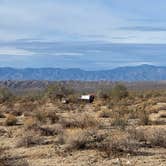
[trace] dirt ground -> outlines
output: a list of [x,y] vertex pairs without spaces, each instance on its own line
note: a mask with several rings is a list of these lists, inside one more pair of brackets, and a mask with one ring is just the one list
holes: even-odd
[[[13,165],[17,165],[19,166],[19,161],[25,161],[31,166],[103,166],[121,166],[125,165],[136,166],[166,166],[166,148],[161,146],[155,146],[139,147],[136,155],[130,154],[126,154],[118,156],[110,156],[108,157],[103,153],[94,148],[90,149],[79,149],[71,151],[65,152],[61,147],[62,145],[56,143],[58,135],[41,136],[43,140],[42,144],[37,144],[33,146],[28,147],[20,146],[22,147],[17,146],[19,140],[25,132],[24,122],[27,117],[25,115],[17,116],[18,121],[18,125],[8,126],[4,125],[6,118],[0,118],[0,146],[3,150],[2,156],[5,156],[6,159],[13,162]],[[151,106],[152,113],[149,115],[152,121],[158,121],[163,122],[159,124],[135,126],[141,130],[155,128],[158,130],[162,128],[166,129],[166,115],[166,103],[157,103]],[[106,130],[110,132],[115,129],[110,124],[111,117],[106,118],[102,117],[99,117],[100,112],[105,109],[109,110],[105,104],[93,103],[95,104],[86,104],[81,107],[84,110],[89,114],[95,118],[98,119],[102,126]],[[45,103],[45,105],[40,106],[40,109],[44,109],[50,111],[57,110],[57,105],[53,103]],[[62,117],[70,116],[77,113],[78,109],[77,107],[73,110],[68,112],[62,111],[56,112]],[[5,106],[1,104],[0,110],[4,113]],[[50,127],[55,125],[53,124],[47,124]],[[18,103],[15,107],[19,107]],[[14,164],[16,160],[18,163]],[[162,114],[162,116],[158,115]],[[133,120],[134,122],[137,120]]]

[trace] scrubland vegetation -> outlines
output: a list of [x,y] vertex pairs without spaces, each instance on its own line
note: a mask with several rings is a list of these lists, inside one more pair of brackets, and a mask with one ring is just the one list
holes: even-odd
[[[95,99],[92,104],[78,100],[79,95],[90,93],[86,90],[81,92],[73,88],[65,86],[59,83],[49,85],[44,91],[34,92],[34,91],[18,95],[6,88],[0,88],[0,165],[9,166],[21,166],[32,165],[36,166],[55,165],[166,165],[166,91],[154,90],[143,91],[139,90],[129,90],[123,85],[118,83],[109,88],[103,89],[97,89],[94,91]],[[70,101],[65,104],[60,101],[64,98]]]

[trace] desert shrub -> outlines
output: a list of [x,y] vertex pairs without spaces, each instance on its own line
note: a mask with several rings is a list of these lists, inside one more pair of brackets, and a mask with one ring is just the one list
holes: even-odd
[[76,129],[75,129],[67,132],[62,135],[61,142],[65,144],[65,146],[66,150],[70,150],[68,151],[75,150],[91,149],[95,149],[98,148],[99,144],[105,139],[105,133],[103,134],[99,133],[95,130]]
[[131,138],[130,135],[118,135],[120,134],[116,135],[111,134],[100,144],[101,145],[97,148],[101,151],[105,153],[108,157],[111,156],[117,156],[125,154],[134,154],[136,153],[138,148],[138,144],[137,141]]
[[0,147],[0,166],[5,166],[5,162],[3,154],[4,152],[4,148]]
[[128,92],[126,87],[124,85],[120,84],[116,84],[112,89],[111,92],[111,96],[116,99],[120,99],[124,98],[128,96]]
[[130,129],[129,133],[130,133],[132,137],[140,142],[144,142],[146,144],[142,144],[143,146],[146,145],[150,145],[152,147],[158,146],[162,147],[166,147],[166,129],[164,128],[147,128],[149,129],[145,128],[146,129],[142,128],[136,128],[138,129],[133,128],[131,129]]
[[52,136],[57,135],[63,132],[63,129],[62,125],[58,124],[53,125],[49,126],[45,125],[46,126],[40,126],[39,122],[34,118],[30,117],[32,118],[27,118],[24,123],[24,126],[25,132],[28,131],[32,131],[40,135],[45,136]]
[[99,114],[99,117],[104,118],[108,118],[112,116],[112,111],[107,109],[102,110]]
[[5,118],[5,116],[1,111],[0,114],[0,118]]
[[24,126],[25,130],[30,130],[38,128],[38,124],[39,125],[37,120],[35,118],[29,117],[31,118],[27,118],[24,122]]
[[138,142],[128,135],[124,133],[122,134],[112,134],[104,132],[105,133],[100,133],[99,131],[93,130],[78,129],[76,130],[71,130],[63,134],[63,136],[61,139],[61,143],[63,143],[67,152],[70,151],[76,150],[95,149],[104,153],[108,156],[112,156],[121,155],[129,153],[133,153],[133,154],[137,151],[138,147]]
[[30,131],[26,131],[28,132],[25,132],[23,136],[19,139],[16,146],[19,147],[28,147],[26,148],[37,145],[41,145],[43,142],[43,140],[40,135],[36,134],[37,133]]
[[61,100],[62,98],[68,95],[70,95],[74,93],[74,90],[69,87],[66,86],[59,82],[56,82],[58,83],[54,83],[49,85],[48,86],[45,91],[45,96],[49,97],[51,99],[55,99],[57,98]]
[[[4,162],[6,164],[2,165],[2,166],[29,166],[29,164],[28,161],[24,159],[15,159],[15,158],[12,158],[12,159],[6,159]],[[1,166],[1,165],[0,166]]]
[[57,123],[59,120],[59,116],[55,113],[57,112],[51,111],[47,111],[49,112],[45,111],[45,112],[41,111],[37,111],[34,116],[37,120],[38,121],[42,123],[47,123],[48,122],[52,124]]
[[125,109],[120,107],[115,108],[112,112],[112,118],[111,125],[122,129],[126,129],[125,128],[127,125],[128,121],[127,117],[128,119],[128,115],[126,115],[127,113]]
[[6,122],[5,120],[5,125],[10,126],[16,125],[17,121],[17,119],[14,115],[10,114],[7,116]]
[[70,134],[66,135],[63,136],[64,142],[66,145],[66,149],[70,150],[74,150],[85,149],[87,141],[88,141],[87,136],[83,130],[79,130],[73,131],[75,130],[71,131],[70,130]]
[[135,109],[134,109],[130,111],[128,115],[129,119],[138,119],[138,111]]
[[28,162],[24,159],[20,159],[19,157],[15,156],[16,157],[11,157],[10,154],[6,154],[5,151],[5,150],[9,149],[7,148],[0,147],[0,166],[29,166]]
[[47,119],[52,123],[50,124],[53,124],[59,121],[59,116],[55,113],[57,112],[51,111],[47,112],[46,111],[46,115]]
[[127,125],[127,119],[124,117],[118,117],[118,116],[114,118],[111,123],[112,126],[119,127],[121,129],[125,129],[125,128]]
[[56,135],[61,134],[63,133],[63,129],[62,125],[58,124],[57,124],[55,125],[54,125],[50,127],[48,126],[44,126],[40,128],[40,135],[45,136],[52,136]]
[[101,90],[100,89],[97,93],[97,97],[100,99],[102,99],[107,100],[109,97],[109,91]]
[[68,97],[68,102],[71,103],[77,103],[78,101],[79,95],[76,93],[72,93],[74,94],[70,94]]
[[7,130],[1,129],[0,130],[0,137],[6,134],[7,134]]
[[30,90],[26,91],[20,96],[21,100],[28,101],[32,102],[39,101],[43,100],[44,96],[44,92],[43,91],[35,90]]
[[158,129],[154,130],[150,133],[149,134],[147,137],[147,141],[153,146],[158,146],[166,148],[166,129]]
[[45,123],[47,119],[47,116],[45,112],[41,111],[39,111],[35,112],[35,115],[34,115],[37,120],[42,123]]
[[35,111],[39,105],[37,102],[32,102],[28,100],[27,100],[23,101],[23,102],[20,106],[20,108],[21,112],[28,115]]
[[150,123],[149,116],[146,110],[140,110],[138,113],[138,117],[140,120],[140,124],[143,125],[149,125]]
[[0,91],[0,102],[3,102],[8,101],[14,98],[13,94],[11,92],[8,88],[2,88],[1,86]]
[[146,137],[145,133],[146,133],[144,130],[140,129],[136,129],[136,127],[132,126],[128,128],[127,127],[127,131],[126,129],[127,133],[129,133],[132,138],[140,142],[142,142],[146,143]]
[[97,126],[97,124],[98,124],[96,119],[93,117],[87,114],[76,114],[68,117],[64,117],[60,119],[60,125],[61,123],[63,127],[66,128],[85,128],[90,127]]

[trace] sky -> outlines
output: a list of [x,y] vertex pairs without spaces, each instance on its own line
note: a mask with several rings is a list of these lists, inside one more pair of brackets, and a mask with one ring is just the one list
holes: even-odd
[[145,64],[166,66],[166,0],[90,0],[11,0],[0,0],[0,67],[6,67],[25,68],[29,67],[34,68],[44,67],[65,68],[80,68],[86,70],[102,70],[109,69],[121,66],[132,66]]

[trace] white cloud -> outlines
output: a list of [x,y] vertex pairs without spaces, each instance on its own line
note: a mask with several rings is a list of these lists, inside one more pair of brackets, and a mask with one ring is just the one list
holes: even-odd
[[57,53],[52,53],[52,55],[59,56],[83,56],[84,54],[83,53],[73,52],[55,52]]
[[66,1],[64,0],[60,1],[54,0],[56,1],[35,1],[29,0],[28,2],[16,0],[14,0],[11,2],[7,1],[0,6],[0,20],[1,18],[0,26],[0,30],[6,31],[5,34],[9,34],[13,33],[19,36],[27,36],[35,38],[48,39],[52,40],[54,39],[65,40],[66,38],[72,40],[72,38],[80,38],[80,36],[99,35],[107,35],[112,27],[113,29],[116,24],[120,24],[122,20],[113,16],[111,12],[107,10],[97,1],[90,2],[84,1],[80,1],[76,2],[72,1]]
[[[165,18],[165,2],[162,0],[160,0],[160,3],[152,1],[150,7],[148,1],[141,0],[137,2],[130,0],[125,0],[124,2],[121,0],[112,1],[104,0],[95,0],[91,1],[87,0],[37,0],[11,0],[0,0],[0,41],[6,41],[15,40],[25,38],[37,38],[46,41],[59,41],[84,40],[96,40],[113,42],[128,43],[134,42],[135,43],[165,43],[166,39],[166,32],[140,32],[132,30],[119,29],[119,27],[132,27],[141,25],[142,26],[148,26],[150,27],[155,25],[157,21],[153,21],[149,22],[141,21],[152,17],[156,20],[160,19],[161,20]],[[162,27],[166,27],[165,22],[162,23]],[[158,23],[159,30],[162,22]],[[129,37],[132,35],[134,37]]]
[[9,47],[0,47],[0,55],[13,55],[26,56],[33,55],[36,53],[22,49],[20,49]]

